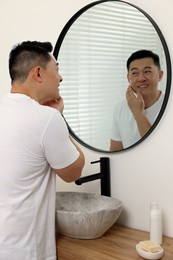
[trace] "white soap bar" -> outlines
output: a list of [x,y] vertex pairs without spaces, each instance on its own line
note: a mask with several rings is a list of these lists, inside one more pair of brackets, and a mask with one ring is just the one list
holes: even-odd
[[147,252],[147,251],[142,249],[139,243],[136,245],[136,250],[139,256],[140,256],[145,259],[152,260],[156,260],[161,259],[162,255],[163,257],[164,251],[162,247],[161,246],[161,250],[158,252],[153,253],[151,252]]
[[139,242],[140,247],[144,250],[148,252],[155,253],[161,251],[161,249],[162,249],[160,245],[158,245],[150,240],[147,240]]

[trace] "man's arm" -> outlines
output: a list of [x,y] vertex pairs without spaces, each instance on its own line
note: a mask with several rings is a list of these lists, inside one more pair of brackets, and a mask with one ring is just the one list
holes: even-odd
[[113,152],[114,151],[118,151],[123,150],[123,146],[121,141],[116,141],[111,139],[110,146],[110,151]]
[[79,157],[78,158],[75,162],[68,166],[62,169],[54,169],[54,170],[59,177],[66,182],[72,182],[76,180],[81,177],[83,166],[84,168],[85,160],[84,155],[81,149],[74,142],[70,137],[71,142],[74,144],[79,153]]
[[134,116],[134,117],[136,121],[141,138],[142,137],[150,130],[151,126],[151,124],[148,119],[144,114],[140,113],[135,115]]
[[[73,140],[69,135],[69,141],[73,143],[74,147],[75,146],[79,153],[79,156],[77,160],[70,165],[64,168],[60,169],[53,169],[58,176],[63,180],[66,182],[72,182],[80,178],[82,172],[83,166],[84,168],[85,160],[84,155],[82,151],[79,147]],[[61,114],[63,113],[64,105],[62,97],[58,97],[60,98],[57,100],[52,100],[43,105],[45,105],[49,106],[61,112]]]

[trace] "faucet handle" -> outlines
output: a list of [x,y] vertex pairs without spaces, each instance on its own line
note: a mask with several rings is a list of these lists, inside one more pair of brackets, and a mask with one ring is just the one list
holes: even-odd
[[109,157],[100,157],[100,160],[94,161],[90,163],[92,164],[101,162],[101,164],[107,162],[109,162]]
[[92,161],[91,164],[98,163],[101,161],[99,160],[95,161]]

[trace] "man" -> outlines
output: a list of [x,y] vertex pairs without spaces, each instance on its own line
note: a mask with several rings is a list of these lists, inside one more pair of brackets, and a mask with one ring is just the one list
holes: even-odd
[[111,136],[110,151],[118,151],[123,149],[129,147],[141,139],[149,130],[156,119],[161,108],[163,102],[164,96],[162,92],[158,89],[158,84],[161,80],[163,76],[163,72],[160,67],[160,63],[158,55],[150,51],[146,50],[141,50],[132,54],[127,61],[127,67],[128,73],[127,77],[129,84],[129,86],[126,92],[126,100],[120,104],[116,107],[113,115],[113,119]]
[[52,49],[52,45],[48,42],[32,42],[28,41],[17,45],[11,51],[9,61],[9,69],[12,83],[11,92],[0,99],[0,116],[1,120],[0,135],[0,246],[0,260],[56,260],[55,232],[55,214],[56,174],[66,182],[72,182],[79,178],[84,165],[84,155],[80,149],[69,137],[67,127],[62,116],[63,108],[63,100],[59,93],[59,85],[62,79],[59,73],[58,64],[51,53]]

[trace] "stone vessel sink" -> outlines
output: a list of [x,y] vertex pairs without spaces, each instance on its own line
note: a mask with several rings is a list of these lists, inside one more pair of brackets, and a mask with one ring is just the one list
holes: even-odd
[[123,207],[123,203],[118,199],[96,194],[79,192],[68,192],[56,192],[56,222],[57,232],[64,235],[75,238],[84,239],[94,239],[99,237],[103,235],[116,221],[120,215]]

